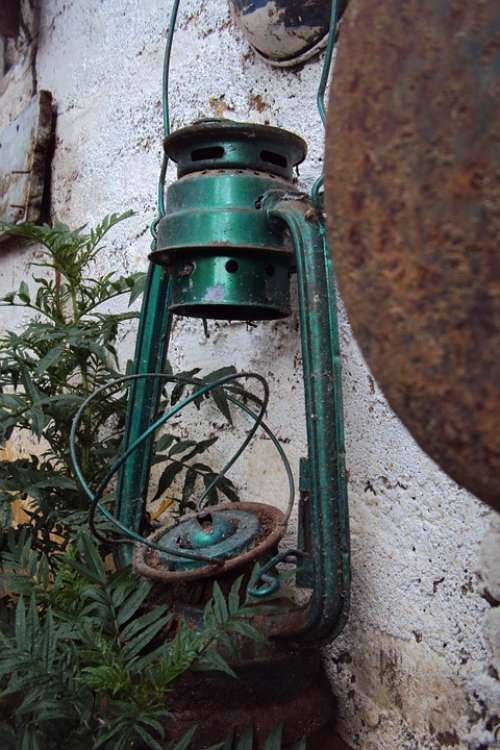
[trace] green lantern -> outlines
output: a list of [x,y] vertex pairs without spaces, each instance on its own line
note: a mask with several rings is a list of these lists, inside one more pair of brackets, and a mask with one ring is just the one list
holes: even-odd
[[[280,589],[277,566],[282,561],[296,563],[296,585],[305,592],[304,603],[288,604],[273,616],[260,618],[259,626],[271,637],[272,645],[263,659],[247,653],[238,689],[211,676],[191,675],[188,694],[201,696],[196,702],[196,719],[208,747],[226,735],[228,723],[241,727],[256,719],[262,724],[262,706],[270,707],[269,715],[284,718],[290,741],[300,739],[305,715],[309,730],[323,726],[331,716],[331,697],[315,645],[341,633],[349,610],[350,558],[340,359],[333,271],[325,234],[320,177],[309,196],[297,190],[295,171],[306,155],[306,145],[300,137],[280,128],[221,120],[204,120],[170,134],[168,110],[168,67],[178,1],[174,0],[166,52],[164,97],[165,149],[159,184],[159,216],[152,226],[154,238],[141,312],[132,374],[116,380],[98,391],[130,385],[123,451],[95,490],[89,488],[73,455],[76,473],[91,502],[91,526],[98,535],[92,518],[99,509],[121,532],[116,560],[118,565],[133,564],[137,574],[154,582],[154,596],[167,601],[198,627],[202,608],[216,579],[227,592],[237,579],[245,581],[247,595],[258,600]],[[290,275],[296,274],[303,364],[307,453],[300,461],[300,489],[296,546],[280,550],[295,496],[293,473],[282,445],[264,421],[270,393],[265,379],[258,373],[227,374],[209,383],[190,380],[196,390],[160,415],[159,409],[162,386],[179,378],[167,372],[166,361],[174,316],[233,321],[263,321],[284,318],[290,313]],[[151,532],[147,524],[146,507],[155,431],[176,414],[214,389],[223,389],[226,400],[254,421],[242,444],[196,502],[196,510]],[[264,430],[285,465],[290,500],[286,512],[263,502],[228,502],[213,506],[206,504],[211,490],[241,455],[258,429]],[[318,97],[321,112],[335,34],[337,2],[332,2],[330,39]],[[264,394],[260,401],[242,398],[233,382],[250,379],[259,384]],[[117,473],[116,502],[113,515],[101,502],[106,486]],[[177,179],[169,186],[165,202],[165,181],[168,159],[177,164]],[[74,436],[78,422],[91,397],[80,408],[72,428]],[[182,712],[182,704],[176,708],[174,695],[169,697],[169,709]],[[258,575],[252,580],[255,563],[259,563]]]
[[[330,254],[326,241],[318,182],[311,196],[298,191],[294,174],[307,152],[302,138],[281,128],[222,120],[204,120],[169,134],[167,107],[165,153],[160,180],[160,216],[154,227],[154,240],[140,318],[133,374],[112,383],[111,388],[129,381],[130,389],[123,452],[94,493],[89,489],[77,466],[77,474],[92,503],[93,514],[98,507],[132,543],[120,546],[119,563],[133,562],[138,573],[164,584],[191,583],[204,579],[225,578],[261,562],[260,575],[248,590],[257,599],[280,587],[274,570],[281,560],[297,562],[296,583],[310,592],[308,602],[287,615],[280,626],[280,637],[311,643],[333,637],[341,631],[348,614],[350,581],[349,540],[340,361],[335,292]],[[170,417],[215,388],[223,388],[240,378],[255,378],[264,389],[264,399],[256,410],[228,390],[226,397],[256,422],[240,447],[213,483],[217,482],[238,458],[258,428],[265,429],[286,465],[291,501],[294,495],[293,476],[282,447],[263,420],[270,392],[262,375],[251,373],[232,374],[200,386],[197,391],[163,415],[158,414],[162,384],[176,379],[165,371],[172,319],[176,315],[205,319],[257,321],[285,318],[290,312],[290,275],[296,272],[303,361],[308,452],[300,466],[299,528],[296,548],[277,551],[292,505],[285,514],[270,505],[252,502],[231,503],[205,508],[206,490],[195,512],[144,537],[148,483],[151,469],[153,435]],[[114,516],[99,503],[108,482],[119,471]],[[163,191],[168,158],[177,164],[177,178],[168,189],[166,207]],[[166,58],[168,64],[175,17],[174,12]],[[329,61],[321,80],[326,87]],[[152,549],[157,554],[153,564],[150,559]],[[88,401],[80,408],[76,423]]]
[[152,261],[165,266],[172,278],[172,296],[171,311],[184,316],[231,320],[263,320],[286,317],[289,313],[289,279],[293,262],[293,245],[283,227],[272,224],[258,207],[261,197],[270,190],[294,191],[293,170],[306,156],[306,145],[298,136],[278,128],[227,121],[208,120],[177,131],[165,140],[165,150],[168,157],[177,164],[178,180],[169,187],[167,195],[168,214],[159,222],[156,250],[150,256]]

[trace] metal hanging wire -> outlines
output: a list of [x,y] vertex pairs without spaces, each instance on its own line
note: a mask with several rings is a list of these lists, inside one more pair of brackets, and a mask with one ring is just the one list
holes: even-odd
[[[327,115],[325,101],[326,90],[330,74],[333,55],[337,33],[339,9],[340,4],[338,0],[332,0],[329,34],[321,76],[317,92],[316,103],[324,129],[326,130],[326,121]],[[323,206],[321,194],[323,189],[324,181],[324,174],[323,172],[315,182],[311,190],[311,199],[316,209],[321,223],[323,224]]]
[[[322,71],[316,97],[317,106],[323,126],[326,130],[326,111],[325,98],[338,28],[338,21],[340,5],[339,0],[332,0],[329,31]],[[169,102],[170,84],[170,66],[173,43],[177,18],[180,4],[180,0],[174,0],[169,21],[163,64],[162,107],[163,129],[164,138],[168,137],[171,131],[170,122],[170,106]],[[168,163],[168,157],[164,149],[158,183],[158,215],[151,224],[151,231],[153,238],[152,249],[156,249],[157,225],[166,212],[165,199],[165,186]],[[311,197],[316,208],[320,209],[321,203],[320,193],[323,187],[324,179],[323,173],[312,186]],[[318,213],[322,215],[322,206]]]

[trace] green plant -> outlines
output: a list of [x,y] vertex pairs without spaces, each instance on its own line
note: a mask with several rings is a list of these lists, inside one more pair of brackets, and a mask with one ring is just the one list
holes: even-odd
[[[29,224],[0,226],[2,230],[40,245],[42,249],[32,267],[43,269],[34,274],[30,286],[23,280],[17,290],[0,299],[0,306],[15,307],[33,314],[32,318],[18,330],[5,332],[0,338],[0,446],[17,430],[39,443],[20,457],[0,460],[0,525],[5,528],[9,525],[9,509],[14,500],[30,501],[25,505],[29,520],[24,525],[30,533],[32,544],[46,551],[63,549],[79,523],[86,523],[87,499],[74,481],[69,458],[69,433],[72,417],[85,398],[99,387],[123,375],[116,347],[123,325],[138,317],[137,311],[111,312],[108,305],[116,298],[129,294],[129,306],[142,294],[146,275],[139,273],[124,277],[113,274],[96,275],[95,262],[108,232],[132,212],[112,214],[88,232],[83,227],[73,230],[59,223],[53,227]],[[119,451],[123,433],[126,403],[126,390],[112,398],[102,395],[86,412],[77,435],[77,447],[84,475],[98,479],[109,462]],[[218,438],[182,441],[169,434],[159,437],[155,462],[167,462],[167,468],[161,473],[156,498],[164,494],[174,481],[184,476],[182,496],[177,499],[180,513],[191,505],[190,496],[199,475],[207,485],[216,475],[208,464],[199,462],[199,458]],[[164,388],[162,408],[180,398],[185,387],[180,384],[172,389]],[[213,399],[227,419],[232,418],[222,389],[217,389]],[[231,499],[238,499],[231,481],[224,478],[218,488]],[[208,500],[217,502],[217,489]],[[180,375],[191,376],[198,373],[197,369]]]
[[76,543],[64,555],[55,557],[50,567],[46,556],[28,545],[15,545],[5,557],[4,567],[13,572],[5,577],[11,596],[7,604],[7,616],[0,629],[0,717],[4,706],[0,734],[3,748],[29,748],[33,750],[55,750],[64,745],[74,748],[104,748],[111,750],[140,747],[161,748],[165,737],[162,721],[168,714],[168,695],[179,676],[189,669],[221,670],[235,676],[221,652],[221,647],[235,656],[237,636],[261,641],[262,637],[248,619],[254,610],[240,601],[241,579],[235,582],[227,600],[215,583],[213,598],[204,609],[202,629],[195,629],[180,621],[173,638],[167,637],[175,619],[166,606],[148,606],[151,584],[137,578],[127,569],[112,573],[106,570],[96,546],[87,534],[81,532]]
[[[87,500],[73,479],[68,447],[71,418],[86,397],[100,386],[122,376],[117,350],[121,326],[137,316],[137,312],[111,313],[107,307],[113,299],[129,293],[129,305],[140,296],[145,282],[142,273],[126,277],[95,275],[94,262],[107,232],[130,214],[112,215],[88,233],[59,224],[54,227],[29,225],[0,227],[44,247],[35,265],[45,270],[0,300],[0,306],[17,307],[32,313],[31,319],[17,331],[9,331],[0,336],[0,446],[17,431],[27,437],[26,457],[0,459],[0,584],[0,657],[0,748],[7,750],[58,750],[65,745],[75,750],[196,749],[195,727],[177,744],[168,740],[163,722],[168,710],[168,695],[185,670],[221,670],[234,677],[225,654],[238,661],[237,638],[263,640],[250,620],[256,609],[240,603],[240,581],[236,582],[226,600],[215,583],[211,602],[204,608],[202,628],[194,628],[175,618],[165,606],[150,606],[150,584],[138,580],[129,569],[111,573],[102,562],[108,548],[98,547],[84,530],[87,520]],[[127,395],[123,392],[112,398],[99,398],[85,416],[76,438],[84,475],[98,479],[121,447]],[[182,440],[165,433],[156,440],[154,462],[168,464],[160,474],[155,498],[160,498],[183,476],[181,497],[175,499],[177,513],[192,507],[192,495],[198,480],[207,487],[217,474],[199,459],[218,439]],[[161,410],[177,402],[188,389],[235,371],[228,367],[200,378],[198,368],[179,376],[192,381],[163,388]],[[232,420],[226,390],[259,401],[236,385],[216,389],[208,396],[230,424]],[[249,727],[239,739],[231,736],[214,750],[250,750],[254,741]],[[207,500],[217,503],[220,493],[231,501],[239,499],[233,484],[223,476]],[[11,523],[9,508],[14,500],[24,501],[28,520],[20,524]],[[279,750],[282,744],[279,727],[269,739],[266,750]]]

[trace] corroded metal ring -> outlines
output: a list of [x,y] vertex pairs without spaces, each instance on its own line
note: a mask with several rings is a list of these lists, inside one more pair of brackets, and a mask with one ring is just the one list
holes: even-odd
[[[194,569],[172,570],[162,566],[159,553],[139,544],[135,548],[133,566],[136,573],[141,576],[166,583],[175,583],[200,580],[217,576],[236,570],[253,563],[267,554],[273,553],[284,533],[286,527],[284,514],[278,509],[273,506],[261,503],[245,502],[233,502],[210,507],[209,511],[215,514],[225,510],[238,511],[254,514],[259,520],[262,531],[251,548],[216,564],[199,567]],[[166,528],[162,527],[153,533],[148,539],[153,542],[160,543],[166,532]],[[195,518],[197,514],[188,514],[184,519]]]
[[334,72],[328,122],[326,201],[335,266],[353,330],[367,360],[390,403],[417,441],[457,481],[500,511],[500,248],[500,4],[495,0],[472,4],[458,0],[384,0],[352,0],[344,19]]

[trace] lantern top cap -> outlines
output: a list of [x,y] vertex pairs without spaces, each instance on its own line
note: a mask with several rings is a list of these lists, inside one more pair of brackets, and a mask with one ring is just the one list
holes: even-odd
[[224,119],[205,119],[175,131],[165,139],[165,150],[169,158],[178,164],[178,176],[209,169],[250,169],[269,172],[291,180],[293,174],[293,169],[305,159],[307,152],[307,145],[301,137],[287,130],[273,126],[251,123],[245,123]]

